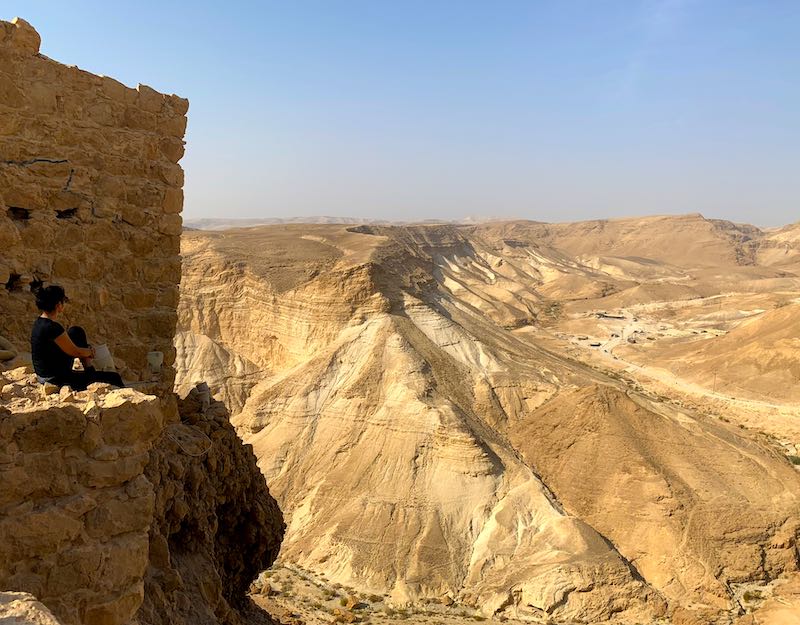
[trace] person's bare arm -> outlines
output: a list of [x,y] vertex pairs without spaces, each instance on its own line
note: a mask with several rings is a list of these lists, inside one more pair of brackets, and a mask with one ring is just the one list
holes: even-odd
[[69,356],[80,358],[90,358],[94,356],[94,352],[93,348],[80,348],[73,343],[66,332],[64,332],[54,340],[57,346]]

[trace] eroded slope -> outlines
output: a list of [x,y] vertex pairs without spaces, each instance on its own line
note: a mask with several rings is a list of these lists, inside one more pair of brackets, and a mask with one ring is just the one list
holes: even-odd
[[[561,316],[564,294],[600,298],[642,286],[641,274],[680,281],[708,269],[659,263],[624,253],[617,264],[576,257],[550,243],[495,224],[491,228],[425,227],[278,227],[211,234],[190,233],[186,243],[178,361],[186,380],[211,359],[247,362],[240,377],[219,377],[216,388],[235,408],[234,423],[253,448],[288,521],[284,557],[366,591],[389,591],[398,602],[451,593],[491,610],[514,609],[533,618],[646,621],[679,606],[725,611],[736,605],[729,585],[743,580],[772,578],[797,568],[796,546],[799,478],[783,457],[750,441],[742,431],[690,411],[653,403],[620,380],[554,349],[540,334]],[[742,242],[710,224],[702,231],[716,235],[731,266],[740,266],[736,251]],[[247,248],[247,239],[280,242],[275,256],[268,246]],[[321,247],[307,253],[308,240]]]

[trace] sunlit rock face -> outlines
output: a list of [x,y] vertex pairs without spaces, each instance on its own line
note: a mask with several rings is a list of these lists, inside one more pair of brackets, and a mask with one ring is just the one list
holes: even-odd
[[[576,308],[589,302],[653,301],[679,293],[708,298],[736,282],[768,292],[777,285],[800,292],[800,280],[785,270],[754,264],[743,239],[757,231],[689,216],[675,219],[557,227],[521,222],[468,226],[276,226],[185,235],[177,358],[178,384],[188,386],[203,371],[218,371],[211,388],[232,407],[234,425],[253,449],[288,522],[282,557],[363,591],[388,592],[396,604],[449,594],[491,612],[560,620],[647,622],[679,609],[718,615],[736,607],[730,584],[775,578],[796,571],[800,479],[791,464],[748,431],[648,390],[626,373],[581,357],[576,344],[564,341],[559,326],[597,315]],[[592,232],[626,234],[610,252]],[[710,243],[714,253],[699,254]]]

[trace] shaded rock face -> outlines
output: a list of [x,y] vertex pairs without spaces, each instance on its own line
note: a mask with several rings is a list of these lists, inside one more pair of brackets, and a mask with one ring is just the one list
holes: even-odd
[[167,426],[152,451],[145,474],[155,487],[154,522],[150,531],[150,562],[145,579],[145,600],[137,616],[141,624],[236,625],[243,623],[242,612],[248,608],[246,595],[249,585],[259,572],[270,566],[277,556],[284,530],[282,514],[268,490],[249,445],[243,445],[228,420],[228,411],[221,402],[208,403],[208,396],[194,389],[179,405],[181,421]]

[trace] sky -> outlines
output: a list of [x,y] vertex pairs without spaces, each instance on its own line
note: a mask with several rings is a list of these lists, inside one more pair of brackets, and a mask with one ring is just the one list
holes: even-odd
[[42,53],[61,62],[114,77],[131,86],[141,83],[189,98],[184,219],[337,216],[391,220],[517,218],[551,221],[698,212],[710,217],[771,226],[800,221],[800,2],[796,0],[525,0],[384,0],[186,1],[0,0],[0,18],[24,17],[42,34]]

